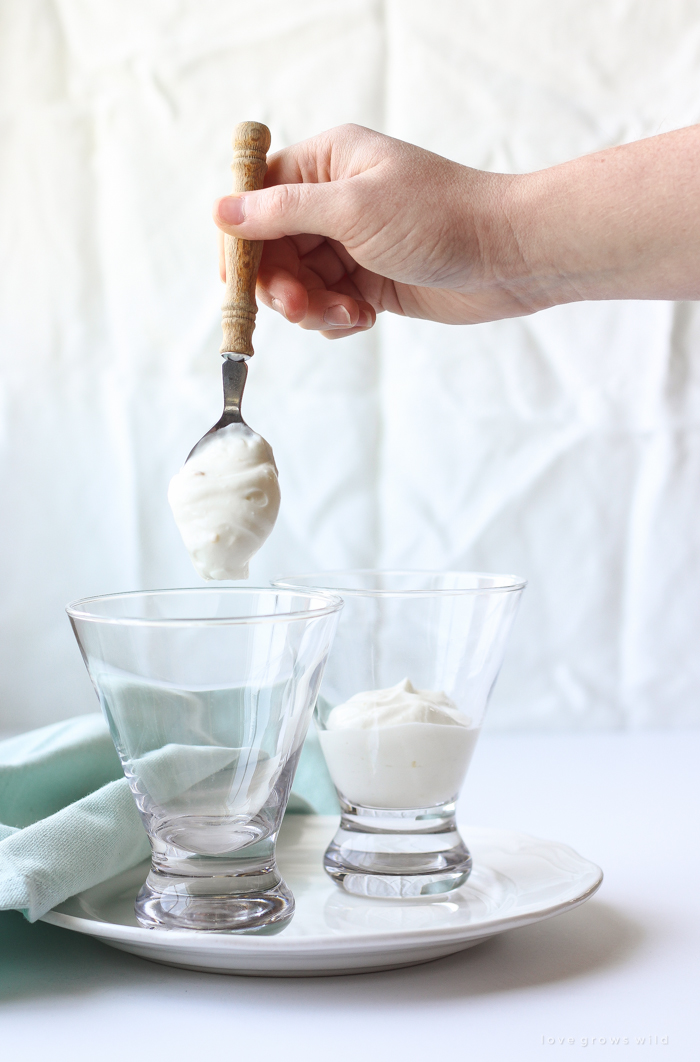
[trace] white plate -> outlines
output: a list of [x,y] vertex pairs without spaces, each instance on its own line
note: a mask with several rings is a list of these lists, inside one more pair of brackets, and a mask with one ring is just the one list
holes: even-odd
[[109,945],[154,961],[186,968],[235,974],[289,976],[353,973],[395,968],[429,961],[478,944],[492,935],[547,918],[581,904],[599,888],[603,871],[565,845],[513,832],[471,827],[459,827],[474,857],[474,868],[467,883],[457,891],[433,899],[402,901],[363,898],[346,894],[329,880],[321,866],[322,853],[338,826],[335,818],[292,814],[286,818],[278,843],[278,863],[295,896],[297,907],[292,923],[277,935],[267,936],[143,929],[136,922],[133,903],[149,867],[146,862],[72,898],[45,914],[43,921],[95,937]]

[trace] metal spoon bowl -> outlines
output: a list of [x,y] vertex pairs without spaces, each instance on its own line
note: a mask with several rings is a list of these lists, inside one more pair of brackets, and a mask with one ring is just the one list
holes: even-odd
[[222,368],[224,403],[222,416],[205,434],[195,445],[188,455],[187,460],[191,458],[200,446],[217,431],[231,424],[241,424],[249,431],[254,434],[242,417],[241,408],[242,397],[248,373],[247,361],[249,356],[238,354],[229,354],[224,357]]

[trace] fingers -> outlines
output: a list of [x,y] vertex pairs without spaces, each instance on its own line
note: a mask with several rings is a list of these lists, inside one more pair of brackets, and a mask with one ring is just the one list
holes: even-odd
[[357,301],[349,296],[341,295],[334,291],[322,290],[309,291],[309,304],[306,316],[300,323],[302,328],[321,331],[323,335],[334,336],[352,334],[356,331],[367,329],[374,324],[375,314],[369,304]]
[[362,189],[355,179],[318,184],[291,184],[279,185],[248,193],[223,197],[214,204],[214,221],[223,231],[240,238],[269,240],[306,233],[322,235],[345,243],[358,218],[362,216]]
[[261,266],[258,275],[256,294],[264,304],[279,313],[292,323],[298,324],[302,322],[306,316],[308,311],[309,299],[307,289],[303,283],[289,271],[278,266],[272,269]]
[[223,231],[241,238],[266,240],[304,233],[318,234],[343,242],[360,215],[363,203],[372,198],[372,185],[365,178],[401,147],[400,143],[372,130],[353,124],[346,124],[276,152],[268,158],[268,168],[264,188],[258,191],[226,196],[214,203],[214,219]]
[[281,314],[289,321],[309,330],[317,330],[325,333],[346,335],[372,326],[376,315],[346,269],[335,249],[324,240],[316,237],[298,237],[266,242],[258,275],[257,294],[263,303]]
[[[352,275],[358,265],[343,245],[363,217],[362,202],[372,191],[362,183],[362,174],[381,159],[375,141],[386,139],[358,127],[347,126],[285,150],[270,158],[266,188],[259,191],[223,197],[214,206],[214,219],[221,231],[236,237],[266,241],[258,278],[257,293],[261,301],[304,329],[320,331],[327,338],[339,338],[372,327],[376,318],[375,310],[355,284]],[[372,150],[364,151],[364,142],[372,140]]]
[[347,294],[332,290],[328,290],[321,286],[308,288],[289,272],[277,268],[273,271],[261,270],[258,277],[257,294],[261,301],[293,323],[298,324],[304,329],[320,331],[329,337],[353,334],[371,327],[376,319],[376,314],[370,305]]
[[362,301],[355,304],[357,309],[357,318],[351,317],[352,323],[350,327],[334,326],[331,330],[326,325],[320,330],[322,335],[328,339],[335,339],[344,338],[367,330],[373,326],[376,320],[376,313],[372,307],[367,303]]

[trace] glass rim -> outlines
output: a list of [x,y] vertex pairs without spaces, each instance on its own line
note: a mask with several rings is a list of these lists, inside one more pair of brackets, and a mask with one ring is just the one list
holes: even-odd
[[[526,587],[527,579],[513,574],[451,569],[389,569],[358,568],[354,569],[338,569],[298,574],[294,576],[279,576],[270,581],[273,587],[292,589],[315,589],[321,592],[341,594],[346,596],[375,597],[411,597],[445,595],[463,595],[483,593],[505,593],[520,591]],[[468,576],[508,580],[502,585],[483,587],[447,587],[404,589],[386,589],[349,587],[302,584],[294,580],[348,576],[353,575],[414,576]]]
[[[324,617],[340,611],[344,605],[340,595],[322,589],[278,587],[272,586],[264,587],[195,587],[129,591],[89,596],[75,600],[66,606],[65,610],[70,618],[89,622],[115,625],[153,627],[250,625],[257,623],[286,623]],[[301,597],[304,590],[327,601],[324,607],[288,612],[216,617],[180,617],[168,618],[128,616],[109,616],[87,611],[83,606],[100,601],[134,598],[161,597],[178,594],[199,594],[218,593],[235,597],[244,594],[258,594],[271,595],[282,589],[288,590]]]

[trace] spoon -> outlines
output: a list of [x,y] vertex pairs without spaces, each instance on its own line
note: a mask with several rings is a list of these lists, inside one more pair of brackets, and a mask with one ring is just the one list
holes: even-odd
[[[255,291],[257,277],[264,241],[251,241],[225,235],[226,286],[222,312],[223,341],[220,348],[223,359],[222,371],[224,403],[222,416],[196,444],[188,455],[188,461],[202,443],[219,430],[231,424],[240,424],[252,432],[242,417],[241,403],[248,372],[247,362],[254,353],[252,338],[257,310]],[[271,141],[270,131],[264,124],[256,122],[242,122],[236,126],[233,137],[233,194],[262,188],[267,168],[266,157]]]

